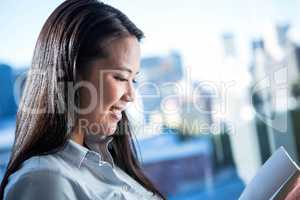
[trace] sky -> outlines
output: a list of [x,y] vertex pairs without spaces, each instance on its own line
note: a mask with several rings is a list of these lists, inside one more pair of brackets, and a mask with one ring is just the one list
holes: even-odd
[[[216,73],[222,66],[224,59],[223,49],[221,37],[224,32],[230,32],[234,33],[239,63],[246,69],[249,65],[251,58],[250,43],[253,38],[262,36],[265,40],[271,51],[276,49],[275,27],[276,23],[282,23],[289,22],[292,26],[292,36],[298,39],[300,16],[299,12],[300,6],[299,0],[190,0],[181,1],[177,0],[106,0],[103,2],[113,5],[122,11],[140,28],[145,32],[146,37],[142,42],[142,56],[145,57],[155,55],[167,55],[170,51],[175,50],[181,53],[183,59],[184,67],[188,66],[193,68],[193,77],[203,79],[217,79]],[[17,68],[30,65],[32,55],[36,40],[44,22],[50,14],[63,0],[28,0],[24,1],[14,0],[1,0],[0,11],[0,63],[7,63]]]

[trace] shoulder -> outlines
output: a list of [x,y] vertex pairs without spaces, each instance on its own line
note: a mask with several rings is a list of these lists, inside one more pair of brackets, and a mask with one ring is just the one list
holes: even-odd
[[56,199],[76,199],[76,187],[77,189],[76,183],[63,175],[59,173],[54,173],[50,171],[44,170],[40,170],[38,171],[28,172],[19,177],[13,184],[7,185],[5,193],[6,198],[4,199],[15,200],[20,199],[25,200],[29,200],[41,199],[45,200]]
[[5,193],[6,199],[12,200],[17,199],[42,199],[46,200],[51,199],[65,199],[67,196],[70,199],[75,199],[75,193],[79,188],[77,183],[71,177],[72,169],[71,171],[72,166],[68,163],[59,157],[60,156],[53,155],[35,156],[27,160],[22,164],[21,168],[11,175],[10,175],[8,184],[5,188]]
[[10,176],[9,180],[15,180],[22,176],[26,174],[38,173],[42,173],[47,174],[45,173],[58,174],[63,174],[61,175],[72,177],[72,169],[74,169],[73,164],[68,161],[62,158],[60,155],[56,154],[50,154],[46,155],[34,156],[24,161],[19,169]]

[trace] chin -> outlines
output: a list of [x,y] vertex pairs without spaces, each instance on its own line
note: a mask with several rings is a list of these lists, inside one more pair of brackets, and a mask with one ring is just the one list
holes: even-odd
[[110,136],[115,134],[115,130],[107,133],[105,133],[106,136]]
[[109,126],[104,132],[105,135],[108,136],[114,135],[117,129],[117,125],[113,126]]

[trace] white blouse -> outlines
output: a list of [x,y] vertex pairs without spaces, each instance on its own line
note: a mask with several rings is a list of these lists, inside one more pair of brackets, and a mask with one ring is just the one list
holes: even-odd
[[156,200],[160,198],[147,190],[127,174],[121,169],[112,163],[103,158],[111,156],[104,155],[100,152],[96,152],[84,147],[69,139],[63,149],[53,154],[31,157],[22,164],[21,168],[11,175],[10,174],[9,181],[4,192],[4,199],[7,200],[50,200],[57,199],[62,200],[66,199],[71,200],[84,200],[88,199],[95,200],[113,199],[132,200]]

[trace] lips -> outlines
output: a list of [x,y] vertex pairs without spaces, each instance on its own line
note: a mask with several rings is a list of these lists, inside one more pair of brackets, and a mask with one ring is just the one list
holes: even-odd
[[117,121],[120,121],[122,118],[122,113],[120,112],[111,112],[112,117]]
[[116,106],[112,106],[110,110],[111,112],[112,118],[116,120],[116,121],[120,121],[122,118],[122,111],[125,110],[121,107]]

